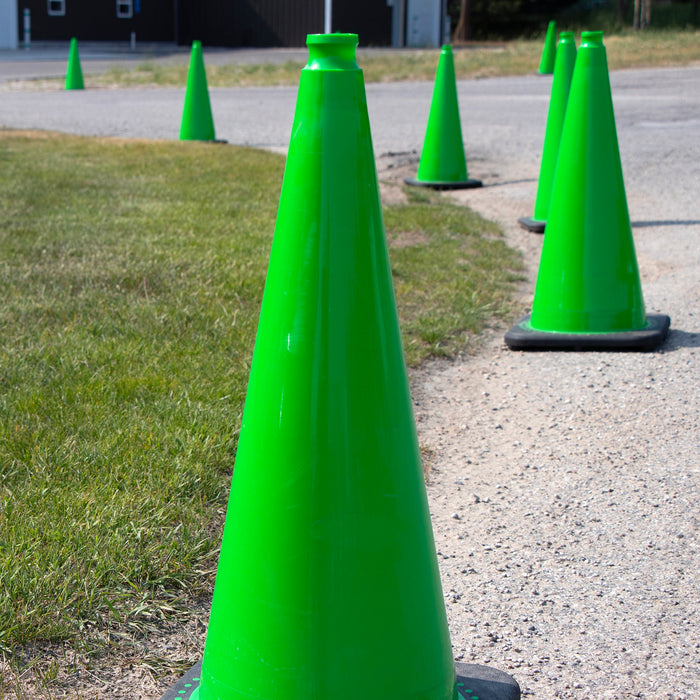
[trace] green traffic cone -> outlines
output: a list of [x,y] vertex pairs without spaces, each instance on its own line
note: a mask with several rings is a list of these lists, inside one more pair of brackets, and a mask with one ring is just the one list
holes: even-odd
[[265,698],[270,700],[423,698],[427,700],[452,700],[456,697],[454,668],[402,350],[383,223],[362,74],[355,61],[356,34],[309,35],[309,62],[303,69],[252,365],[198,690],[192,698]]
[[309,61],[302,73],[246,399],[203,659],[163,695],[163,700],[308,700],[312,698],[343,700],[463,700],[477,696],[519,700],[519,685],[508,675],[487,667],[453,662],[403,354],[384,229],[362,72],[355,61],[356,34],[309,35]]
[[201,41],[195,40],[192,45],[190,61],[180,134],[180,140],[190,140],[215,141],[215,133],[207,83],[206,73],[203,58]]
[[404,181],[410,185],[431,187],[437,189],[455,189],[481,187],[481,181],[468,178],[467,168],[462,137],[453,56],[451,46],[443,46],[440,55],[424,142],[416,178],[408,178]]
[[556,50],[556,22],[553,20],[549,22],[545,38],[545,42],[538,71],[539,74],[552,74],[554,69]]
[[645,309],[626,199],[602,32],[584,32],[576,61],[564,123],[531,316],[522,320],[505,335],[510,348],[652,349],[666,337],[670,321],[669,316],[645,313]]
[[576,49],[573,32],[561,32],[557,47],[549,108],[545,133],[542,157],[533,217],[521,218],[517,220],[523,228],[536,233],[544,232],[549,209],[552,185],[559,149],[563,124],[576,57]]
[[76,38],[71,38],[70,43],[69,56],[65,84],[65,89],[69,90],[84,89],[84,84],[79,55],[78,43]]

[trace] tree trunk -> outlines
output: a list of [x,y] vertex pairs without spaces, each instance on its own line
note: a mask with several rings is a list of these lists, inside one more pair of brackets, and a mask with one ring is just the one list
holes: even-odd
[[634,0],[633,15],[633,30],[640,30],[640,0]]
[[696,25],[698,20],[698,9],[700,2],[700,0],[693,0],[692,7],[691,19],[693,24]]
[[617,0],[616,7],[617,5],[617,19],[619,24],[624,25],[627,9],[629,5],[629,0]]
[[461,0],[459,19],[454,34],[454,39],[457,41],[465,41],[471,39],[472,35],[470,16],[470,0]]
[[646,28],[650,26],[651,20],[652,0],[643,0],[643,7],[642,12],[643,12],[641,24],[642,28]]

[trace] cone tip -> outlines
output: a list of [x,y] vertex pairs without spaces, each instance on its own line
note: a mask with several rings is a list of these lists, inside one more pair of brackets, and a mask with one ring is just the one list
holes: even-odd
[[305,68],[311,70],[358,70],[359,68],[356,62],[356,48],[358,44],[358,34],[342,33],[333,33],[329,34],[307,34],[307,46],[309,50],[309,60]]
[[358,42],[358,35],[351,33],[329,33],[327,34],[311,34],[307,35],[307,46],[334,45],[352,46],[353,47],[357,46]]
[[603,39],[604,31],[585,31],[581,33],[582,45],[595,46],[603,46]]

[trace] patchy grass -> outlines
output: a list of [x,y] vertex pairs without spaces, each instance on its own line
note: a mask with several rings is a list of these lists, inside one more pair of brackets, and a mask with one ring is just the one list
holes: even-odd
[[[0,582],[0,649],[9,654],[33,645],[72,639],[88,656],[97,639],[109,638],[110,648],[118,648],[120,635],[136,634],[182,613],[183,600],[210,593],[284,165],[282,156],[240,147],[184,142],[119,141],[0,130],[0,270],[3,292],[0,320]],[[483,326],[510,309],[510,292],[520,259],[504,245],[496,228],[465,209],[447,204],[437,194],[410,193],[411,203],[386,207],[385,217],[407,357],[411,363],[469,349]],[[47,684],[58,669],[42,664]]]
[[439,194],[407,187],[410,204],[384,208],[385,223],[390,249],[391,263],[408,364],[417,364],[427,356],[449,356],[473,348],[485,326],[494,318],[503,318],[514,311],[511,300],[514,283],[520,278],[516,272],[521,269],[520,257],[502,241],[500,228],[467,208],[447,203]]

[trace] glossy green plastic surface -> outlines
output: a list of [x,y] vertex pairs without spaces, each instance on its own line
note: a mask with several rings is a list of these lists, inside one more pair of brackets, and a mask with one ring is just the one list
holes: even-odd
[[464,152],[457,94],[453,54],[451,46],[443,46],[440,54],[425,137],[416,179],[425,182],[459,182],[468,180],[466,160]]
[[308,63],[301,73],[297,104],[251,370],[203,660],[198,699],[295,700],[456,700],[455,673],[401,342],[377,182],[362,72],[355,62],[356,35],[310,35]]
[[576,333],[604,333],[644,329],[647,323],[625,192],[613,110],[605,49],[602,42],[602,32],[584,32],[577,56],[565,117],[530,322],[532,329]]
[[545,41],[538,71],[541,74],[552,74],[554,69],[557,43],[556,36],[556,22],[553,20],[549,22],[545,38]]
[[180,140],[195,140],[210,141],[215,140],[215,133],[201,43],[200,41],[194,41],[192,45],[188,76],[180,134]]
[[70,43],[68,63],[65,84],[65,89],[69,90],[84,89],[84,83],[79,54],[78,42],[76,38],[71,38]]
[[552,185],[555,171],[564,119],[576,57],[576,49],[573,32],[561,32],[556,51],[556,55],[550,100],[543,147],[543,151],[533,218],[540,221],[546,221],[548,216]]

